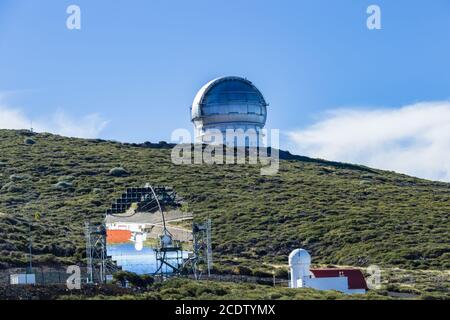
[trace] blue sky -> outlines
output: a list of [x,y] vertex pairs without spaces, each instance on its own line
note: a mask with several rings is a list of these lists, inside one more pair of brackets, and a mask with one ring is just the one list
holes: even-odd
[[[73,127],[83,124],[80,128],[103,138],[134,142],[168,140],[172,131],[177,128],[190,128],[189,107],[198,89],[210,79],[223,75],[243,75],[256,84],[270,104],[267,127],[281,129],[283,138],[282,146],[308,155],[378,165],[368,160],[324,153],[312,154],[317,148],[299,148],[298,144],[305,144],[304,135],[332,120],[341,119],[336,110],[349,109],[355,112],[389,112],[423,103],[440,103],[447,116],[450,91],[450,1],[446,0],[357,0],[284,0],[158,0],[106,1],[0,0],[0,106],[4,111],[3,115],[15,116],[61,129],[61,121]],[[66,9],[71,3],[81,7],[81,30],[67,30],[66,25]],[[381,6],[382,30],[368,30],[366,8],[372,4]],[[450,180],[450,168],[442,175],[416,174],[435,179]],[[394,170],[415,174],[414,170],[398,168]],[[406,138],[415,140],[414,133],[408,132]],[[397,148],[405,148],[403,137]],[[428,128],[436,125],[435,121],[427,122]]]

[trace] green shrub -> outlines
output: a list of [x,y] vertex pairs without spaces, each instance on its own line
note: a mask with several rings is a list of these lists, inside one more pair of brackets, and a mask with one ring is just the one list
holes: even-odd
[[65,181],[61,181],[57,183],[54,186],[55,189],[64,191],[65,190],[69,190],[73,189],[73,184],[71,182]]
[[27,145],[33,145],[37,142],[31,138],[28,137],[24,139],[24,143]]
[[129,173],[122,167],[114,167],[116,168],[112,168],[109,172],[109,175],[117,177],[124,177],[129,175]]
[[442,294],[438,294],[431,293],[427,294],[424,294],[420,296],[420,299],[425,300],[449,300],[447,299],[449,298]]
[[11,182],[9,182],[5,184],[1,187],[1,191],[9,192],[9,190],[8,190],[10,186],[11,186],[15,183]]
[[93,188],[92,191],[92,193],[96,195],[100,195],[104,194],[104,191],[102,189],[98,188]]
[[128,284],[134,287],[139,288],[145,289],[150,287],[152,286],[154,282],[154,278],[148,275],[137,275],[136,273],[124,271],[119,271],[113,275],[113,281],[116,283],[120,283],[123,287],[128,281]]
[[253,276],[261,278],[266,278],[273,277],[273,274],[270,273],[262,270],[256,270],[254,271],[253,272]]
[[289,275],[289,273],[287,269],[283,268],[277,268],[275,272],[275,277],[278,278],[284,279],[288,279]]
[[26,188],[21,185],[11,181],[12,182],[7,183],[4,185],[3,185],[1,190],[4,192],[15,193],[21,193],[26,191]]
[[232,269],[233,274],[240,275],[250,276],[252,275],[252,271],[251,269],[244,266],[237,266]]
[[64,175],[66,176],[62,176],[58,178],[58,182],[72,182],[75,178],[73,176],[69,175]]
[[27,174],[13,174],[8,178],[12,181],[18,181],[27,180],[31,179],[31,176]]

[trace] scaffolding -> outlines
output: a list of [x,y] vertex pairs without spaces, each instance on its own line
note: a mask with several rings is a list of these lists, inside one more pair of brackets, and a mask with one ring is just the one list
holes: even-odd
[[208,219],[205,223],[201,224],[193,223],[193,253],[188,261],[191,265],[192,269],[195,279],[200,279],[203,274],[203,270],[199,268],[199,265],[206,264],[206,270],[209,278],[211,276],[211,272],[213,265],[212,247],[211,230],[211,219]]
[[158,248],[155,249],[156,259],[158,263],[158,267],[154,275],[160,274],[161,276],[176,275],[180,273],[184,263],[183,250],[180,242],[178,241],[169,246],[162,245]]
[[107,275],[109,275],[120,270],[120,268],[106,255],[106,231],[104,225],[92,225],[88,222],[85,222],[86,255],[87,265],[87,275],[86,282],[87,284],[100,283],[106,283],[107,279]]

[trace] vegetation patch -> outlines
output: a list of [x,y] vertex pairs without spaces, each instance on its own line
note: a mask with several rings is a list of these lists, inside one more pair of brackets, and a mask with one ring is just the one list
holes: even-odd
[[24,144],[27,145],[33,145],[37,142],[33,139],[28,137],[24,139]]
[[112,168],[109,172],[109,175],[117,177],[124,177],[129,175],[129,174],[124,168],[120,167],[114,167],[116,168]]
[[54,188],[60,190],[64,191],[68,190],[72,190],[73,188],[73,184],[71,182],[65,181],[60,181],[54,185]]

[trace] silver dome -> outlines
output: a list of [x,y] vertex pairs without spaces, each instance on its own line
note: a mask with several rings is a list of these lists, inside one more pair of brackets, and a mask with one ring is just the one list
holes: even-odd
[[249,80],[240,77],[230,76],[215,79],[209,82],[200,89],[195,98],[191,110],[191,118],[197,130],[203,132],[209,129],[217,129],[221,130],[232,129],[254,129],[259,130],[265,126],[267,115],[267,104],[262,94]]

